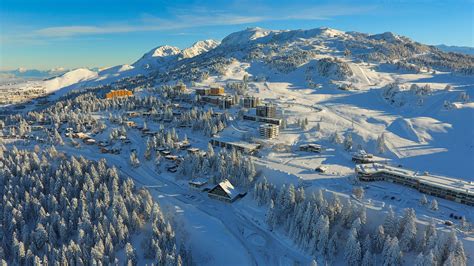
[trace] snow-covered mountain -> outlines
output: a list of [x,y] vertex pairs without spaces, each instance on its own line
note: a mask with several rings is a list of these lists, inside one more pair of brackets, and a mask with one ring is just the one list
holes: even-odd
[[95,72],[85,68],[80,68],[65,73],[59,76],[44,81],[43,85],[48,92],[53,92],[61,88],[69,87],[69,86],[90,80],[98,77],[98,74]]
[[49,77],[60,75],[68,71],[69,70],[59,67],[61,68],[55,68],[47,70],[30,69],[24,68],[20,68],[13,70],[8,70],[0,71],[0,78],[5,79],[38,79],[51,78]]
[[442,45],[436,45],[437,48],[445,52],[449,52],[460,53],[470,55],[474,55],[474,47],[462,46],[451,46],[440,44]]
[[219,45],[219,42],[212,40],[206,40],[204,41],[199,41],[195,43],[191,46],[182,50],[176,47],[167,45],[157,47],[144,54],[139,60],[132,64],[133,67],[152,71],[159,69],[164,66],[168,63],[176,61],[182,59],[187,58],[191,58],[215,48],[215,47]]
[[[399,245],[391,235],[401,235],[399,243],[414,243],[417,235],[423,236],[424,231],[412,232],[396,229],[400,224],[391,209],[398,213],[405,208],[415,208],[419,216],[405,212],[412,224],[424,223],[423,229],[431,219],[442,232],[452,228],[467,232],[461,236],[468,254],[474,254],[474,241],[458,215],[474,221],[474,215],[469,206],[444,199],[422,194],[415,189],[383,181],[362,184],[354,176],[353,153],[360,150],[373,154],[372,159],[384,165],[398,166],[395,171],[415,177],[430,179],[444,187],[470,187],[474,181],[474,141],[474,103],[474,56],[457,53],[447,53],[434,46],[426,45],[390,32],[371,34],[324,28],[305,30],[271,30],[259,28],[249,28],[229,35],[220,42],[210,40],[198,42],[185,49],[164,45],[150,50],[135,62],[97,70],[77,69],[45,81],[26,84],[32,88],[45,88],[59,97],[72,89],[91,88],[90,93],[73,95],[59,104],[47,106],[33,104],[39,113],[34,114],[28,107],[17,111],[40,120],[53,115],[53,121],[66,119],[69,123],[63,127],[95,127],[92,139],[109,143],[111,148],[120,148],[119,154],[101,154],[95,145],[57,145],[60,150],[94,159],[104,158],[119,166],[120,170],[143,185],[154,189],[165,209],[180,214],[175,216],[185,230],[186,241],[191,246],[198,265],[234,264],[239,265],[287,265],[296,262],[303,265],[325,248],[314,242],[332,243],[334,257],[356,246],[369,250],[370,236],[362,243],[355,245],[358,232],[364,233],[384,220],[391,229],[390,237],[380,238],[376,259],[383,257],[383,246]],[[217,85],[225,86],[225,92],[238,98],[248,95],[259,97],[264,103],[274,103],[281,123],[278,134],[272,139],[261,139],[258,122],[241,119],[244,112],[255,113],[237,104],[214,115],[212,110],[221,108],[194,97],[193,89]],[[248,195],[232,205],[216,204],[203,192],[190,190],[187,183],[178,177],[208,177],[214,171],[228,174],[230,183],[261,172],[260,181],[255,186],[239,185],[248,191]],[[220,149],[216,153],[208,147],[211,137],[232,140],[260,147],[249,163],[237,163],[241,156],[228,159]],[[153,139],[135,129],[125,129],[120,122],[127,111],[149,110],[160,119],[144,115],[128,119],[153,131]],[[163,145],[171,147],[172,152],[183,159],[174,174],[155,152]],[[103,98],[103,91],[124,87],[133,90],[135,96],[111,101]],[[205,155],[189,155],[187,150],[174,149],[180,136],[186,136],[193,148],[210,151]],[[412,265],[419,250],[413,246],[401,253],[395,247],[393,254],[405,254],[402,265]],[[311,143],[321,145],[322,153],[312,153],[300,150],[303,145]],[[439,241],[446,252],[434,247],[429,252],[447,253],[447,239],[456,240],[452,235]],[[169,85],[184,82],[189,89],[178,93]],[[292,217],[293,222],[276,222],[276,217]],[[270,209],[262,211],[260,204],[254,201],[259,198]],[[118,134],[129,139],[128,144],[117,139]],[[164,119],[173,116],[173,108],[179,109],[180,116]],[[310,251],[297,247],[317,246]],[[424,254],[424,250],[416,259],[418,265]],[[306,229],[300,232],[299,224],[306,224]],[[364,258],[372,258],[371,252],[365,252]],[[157,160],[148,160],[147,155],[156,156]],[[306,197],[311,204],[300,204]],[[333,262],[338,265],[343,256]],[[382,236],[383,229],[374,233]],[[352,223],[348,217],[354,215]]]
[[206,40],[202,41],[199,41],[193,44],[191,47],[184,49],[180,52],[181,54],[181,58],[191,58],[206,52],[213,49],[218,46],[220,42],[213,40]]
[[[407,75],[427,74],[436,72],[453,74],[457,76],[465,77],[474,74],[474,56],[457,53],[446,53],[436,47],[422,44],[405,37],[389,32],[378,34],[369,34],[357,32],[345,32],[325,27],[306,30],[269,30],[256,27],[247,29],[230,34],[220,42],[212,40],[198,41],[188,48],[182,49],[167,45],[160,46],[150,50],[134,63],[121,65],[98,70],[96,74],[86,73],[86,78],[71,79],[66,86],[73,85],[73,81],[85,82],[89,85],[101,85],[136,76],[150,77],[159,82],[171,82],[177,80],[201,82],[205,78],[224,75],[233,68],[237,62],[247,69],[231,70],[245,72],[250,76],[283,81],[298,80],[298,86],[313,88],[349,88],[363,90],[375,87],[382,87]],[[63,84],[58,81],[56,89]]]

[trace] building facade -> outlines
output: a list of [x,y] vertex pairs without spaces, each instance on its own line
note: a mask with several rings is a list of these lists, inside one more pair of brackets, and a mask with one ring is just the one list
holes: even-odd
[[241,152],[249,154],[253,154],[254,153],[260,148],[260,144],[257,144],[240,141],[235,141],[217,138],[210,139],[210,143],[214,146],[229,149],[229,150],[234,149]]
[[208,88],[196,88],[195,91],[197,95],[205,96],[210,94],[210,89]]
[[268,103],[264,105],[260,105],[256,107],[256,115],[261,117],[274,118],[276,117],[276,106]]
[[259,126],[259,133],[262,138],[270,139],[275,138],[279,135],[279,126],[272,124],[263,124]]
[[122,97],[126,97],[133,96],[133,92],[125,89],[121,90],[113,90],[107,93],[106,94],[106,99],[118,98]]
[[210,90],[210,95],[224,95],[225,91],[223,87],[215,86],[216,87],[211,87]]
[[185,92],[186,90],[186,85],[184,84],[176,84],[178,85],[174,86],[174,89],[177,91],[181,92]]
[[449,177],[427,174],[429,173],[419,173],[411,170],[375,163],[371,164],[360,164],[355,167],[355,170],[357,178],[362,181],[386,181],[396,183],[416,189],[423,193],[468,205],[474,206],[474,183]]
[[255,108],[260,104],[260,100],[259,97],[251,96],[246,96],[242,99],[242,103],[243,107],[248,108]]

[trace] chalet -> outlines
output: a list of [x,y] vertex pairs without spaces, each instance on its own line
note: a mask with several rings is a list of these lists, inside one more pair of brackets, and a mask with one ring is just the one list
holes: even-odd
[[179,165],[173,165],[168,167],[167,166],[167,171],[173,173],[177,172],[178,166]]
[[322,146],[318,144],[304,144],[299,146],[299,150],[301,151],[314,152],[318,153],[322,151]]
[[73,133],[72,136],[74,138],[85,139],[90,137],[86,134],[81,132],[80,132],[76,133]]
[[315,171],[320,173],[324,173],[327,172],[328,168],[325,166],[320,166],[316,168]]
[[83,139],[83,142],[88,145],[92,145],[96,143],[96,141],[92,138],[87,138]]
[[197,148],[188,148],[187,151],[189,154],[198,154],[200,150]]
[[173,161],[176,161],[178,158],[178,156],[174,155],[167,155],[166,154],[165,159]]
[[32,131],[36,131],[43,130],[44,128],[44,126],[40,125],[33,125],[30,127]]
[[202,178],[196,178],[188,182],[189,185],[194,188],[200,189],[204,187],[208,182],[208,179]]
[[188,142],[190,141],[181,141],[183,142],[179,142],[176,144],[180,147],[179,148],[183,150],[188,148],[192,145]]
[[128,117],[138,117],[140,114],[141,113],[133,111],[129,111],[125,113]]
[[368,153],[364,150],[358,150],[358,151],[352,154],[352,161],[356,163],[363,164],[368,163],[372,163],[374,162],[372,154]]
[[136,127],[136,123],[133,121],[125,121],[124,124],[128,127],[136,128],[134,127]]
[[171,155],[171,151],[167,150],[164,150],[160,151],[160,154],[164,156],[166,156]]
[[243,197],[245,194],[240,193],[237,188],[236,188],[231,184],[229,180],[226,179],[221,182],[211,189],[209,190],[208,195],[211,198],[217,199],[226,202],[233,202],[237,199]]
[[121,150],[116,148],[114,148],[110,150],[110,153],[115,154],[120,154]]

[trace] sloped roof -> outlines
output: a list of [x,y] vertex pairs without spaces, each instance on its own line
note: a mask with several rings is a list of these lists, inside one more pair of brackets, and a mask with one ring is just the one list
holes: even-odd
[[210,190],[212,191],[219,187],[228,195],[230,199],[234,199],[236,197],[240,194],[240,191],[232,185],[230,181],[226,179],[217,184],[213,189]]

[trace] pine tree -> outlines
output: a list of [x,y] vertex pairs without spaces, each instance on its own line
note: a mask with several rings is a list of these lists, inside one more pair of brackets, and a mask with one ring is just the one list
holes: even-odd
[[266,221],[268,225],[270,230],[271,230],[272,232],[275,221],[275,208],[273,200],[271,198],[270,202],[270,205],[268,210],[267,213],[266,217]]
[[397,237],[392,238],[389,243],[384,258],[384,262],[383,264],[388,266],[391,265],[401,265],[402,259],[402,253],[400,249],[399,244]]
[[438,208],[438,203],[436,199],[433,199],[431,202],[431,204],[430,208],[435,211],[436,211],[440,208]]
[[386,149],[386,147],[385,134],[383,133],[378,137],[377,142],[377,148],[376,148],[378,153],[382,154],[385,153]]
[[387,216],[385,218],[383,226],[386,234],[390,235],[391,236],[395,236],[398,232],[398,220],[391,206],[389,206],[389,208]]
[[334,232],[329,241],[328,248],[328,252],[327,252],[329,257],[334,258],[336,255],[338,251],[337,245],[338,247],[338,241],[337,232]]
[[326,254],[327,253],[327,249],[329,238],[329,221],[328,216],[324,215],[319,217],[321,217],[322,218],[318,221],[317,228],[318,233],[319,231],[318,237],[318,241],[317,248],[322,254]]
[[428,199],[427,199],[425,194],[422,194],[422,197],[420,199],[420,204],[422,205],[426,205],[428,203]]
[[375,265],[374,261],[374,257],[370,251],[368,250],[366,250],[366,252],[364,254],[361,265],[364,266],[373,266]]
[[416,215],[413,209],[407,209],[404,218],[401,220],[403,221],[401,238],[400,239],[400,243],[403,249],[403,251],[411,251],[414,247],[417,230],[415,220]]
[[377,228],[372,240],[373,246],[375,253],[379,253],[382,251],[386,236],[385,235],[384,229],[383,225],[379,225]]
[[349,234],[349,239],[348,237],[347,243],[345,247],[344,259],[347,264],[350,265],[359,265],[361,262],[362,257],[360,244],[356,237],[356,234],[353,229]]

